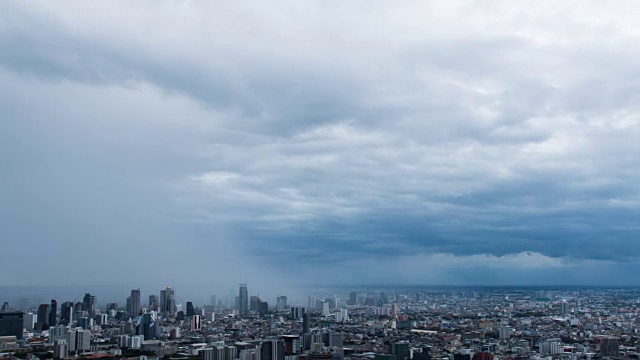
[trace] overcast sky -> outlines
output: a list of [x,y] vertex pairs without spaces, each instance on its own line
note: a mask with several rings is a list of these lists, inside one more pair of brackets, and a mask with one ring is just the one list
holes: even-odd
[[225,289],[247,281],[251,289],[306,284],[639,284],[640,213],[640,3],[632,1],[544,1],[292,1],[6,2],[0,3],[0,234],[2,285],[84,284]]

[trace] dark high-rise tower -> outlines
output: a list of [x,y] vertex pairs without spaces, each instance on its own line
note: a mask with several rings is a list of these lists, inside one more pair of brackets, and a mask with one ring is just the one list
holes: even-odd
[[60,319],[60,324],[63,325],[71,325],[73,317],[74,307],[74,306],[73,302],[68,301],[61,304]]
[[51,301],[51,306],[49,316],[49,325],[52,326],[56,326],[57,324],[57,301],[53,299]]
[[266,301],[264,302],[259,299],[258,302],[257,306],[257,310],[261,316],[263,316],[268,313],[268,304]]
[[167,287],[166,289],[161,291],[160,300],[160,307],[161,307],[160,311],[164,313],[172,314],[176,312],[175,296],[175,292],[171,287]]
[[260,343],[260,360],[284,360],[285,354],[284,342],[280,340],[268,340]]
[[249,301],[247,286],[246,284],[240,284],[239,287],[239,313],[242,314],[247,314],[249,309],[248,299]]
[[191,317],[195,315],[195,310],[192,302],[190,301],[189,300],[186,304],[186,315],[187,317]]
[[92,296],[90,293],[86,293],[83,299],[83,310],[88,312],[89,316],[92,317],[96,315],[96,309],[97,301],[96,296]]
[[[0,311],[0,336],[16,336],[17,339],[22,339],[23,335],[23,321],[24,313],[20,311]],[[43,304],[47,306],[49,305]]]
[[136,329],[136,335],[143,335],[145,339],[156,339],[158,334],[158,326],[156,320],[152,314],[153,313],[146,313],[139,318]]
[[140,293],[140,289],[134,289],[136,290],[131,290],[131,294],[127,299],[127,309],[126,309],[130,316],[134,317],[138,316],[140,309],[141,305],[140,304],[141,295]]
[[303,316],[303,334],[309,334],[310,332],[309,318],[309,314],[305,312]]
[[41,304],[38,309],[38,322],[36,323],[40,324],[42,330],[44,330],[48,329],[49,325],[49,321],[50,305],[48,304]]
[[357,305],[357,293],[355,292],[351,292],[350,294],[349,301],[348,305]]

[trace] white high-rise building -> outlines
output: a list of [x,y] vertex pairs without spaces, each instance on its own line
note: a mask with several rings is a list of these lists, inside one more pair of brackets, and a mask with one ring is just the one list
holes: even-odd
[[131,336],[129,340],[129,346],[130,348],[139,349],[144,341],[144,336],[142,335],[134,335],[136,336]]
[[325,316],[330,315],[329,303],[324,300],[321,300],[321,315]]
[[118,338],[118,347],[121,348],[127,348],[129,345],[129,335],[119,335]]
[[70,352],[79,353],[90,350],[91,331],[80,328],[76,328],[68,331],[68,349]]
[[542,341],[539,342],[539,351],[541,355],[550,354],[557,354],[563,351],[562,349],[563,345],[561,339],[559,338],[555,338],[553,339],[549,339]]
[[561,303],[561,313],[562,315],[566,315],[569,314],[570,310],[570,307],[568,303],[564,300]]
[[190,324],[190,330],[193,331],[200,331],[201,329],[201,319],[200,315],[195,315],[191,317]]
[[24,314],[23,319],[23,326],[26,330],[30,332],[34,330],[35,325],[37,321],[37,314],[35,314],[31,312],[28,312]]
[[308,301],[307,308],[310,309],[315,309],[316,307],[316,302],[317,300],[315,296],[308,296]]
[[281,296],[277,297],[276,307],[276,311],[284,311],[287,307],[287,297],[285,296]]
[[348,313],[347,309],[341,309],[335,314],[336,322],[345,322],[349,321]]

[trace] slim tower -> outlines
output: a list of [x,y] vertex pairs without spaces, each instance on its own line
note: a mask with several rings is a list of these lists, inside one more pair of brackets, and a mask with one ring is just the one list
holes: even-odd
[[38,323],[41,324],[41,329],[44,330],[48,329],[49,325],[49,321],[50,305],[48,304],[41,304],[38,309]]
[[131,294],[129,298],[127,300],[127,309],[126,309],[130,316],[134,317],[138,315],[140,310],[141,305],[140,304],[141,296],[140,289],[134,289],[136,290],[131,290]]
[[56,326],[57,324],[57,301],[53,299],[51,301],[51,306],[49,314],[49,325],[52,326]]
[[249,301],[248,295],[247,284],[240,284],[239,287],[239,310],[240,314],[247,314],[249,309],[248,305],[248,299]]

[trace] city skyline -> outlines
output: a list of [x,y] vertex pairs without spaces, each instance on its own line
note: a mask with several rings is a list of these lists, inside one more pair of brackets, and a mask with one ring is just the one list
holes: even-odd
[[[95,294],[86,293],[79,302],[63,302],[58,318],[56,301],[33,306],[3,302],[0,312],[0,332],[5,359],[22,359],[26,353],[32,358],[74,359],[79,358],[129,359],[145,356],[149,359],[184,359],[186,354],[193,360],[445,360],[540,359],[548,357],[573,360],[636,358],[638,354],[637,339],[639,289],[610,289],[587,287],[453,287],[427,288],[400,286],[389,288],[362,288],[342,287],[309,289],[308,306],[288,305],[285,294],[280,296],[275,307],[258,300],[258,307],[247,312],[239,298],[246,294],[247,284],[237,284],[240,291],[236,303],[196,306],[187,301],[186,311],[182,306],[159,312],[142,307],[139,313],[131,307],[132,300],[141,293],[133,288],[126,307],[113,303],[101,304]],[[176,293],[168,287],[160,291],[167,305]],[[66,313],[72,308],[73,317]]]
[[638,105],[640,62],[640,30],[635,19],[640,3],[623,1],[617,5],[571,1],[537,3],[445,1],[392,4],[282,1],[272,4],[173,2],[35,2],[6,2],[0,5],[0,168],[2,260],[0,286],[76,286],[163,289],[169,284],[202,298],[236,291],[238,283],[248,283],[252,295],[265,290],[294,297],[298,286],[307,284],[492,285],[640,285],[639,246],[640,111]]

